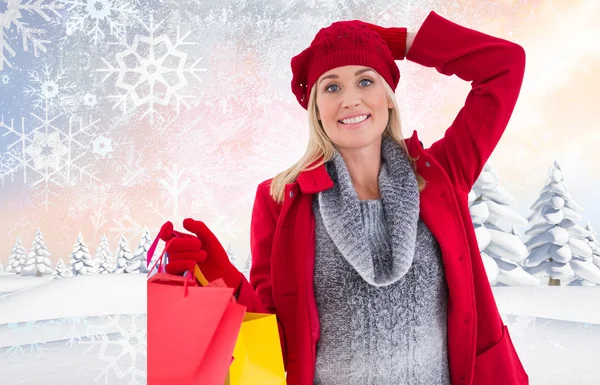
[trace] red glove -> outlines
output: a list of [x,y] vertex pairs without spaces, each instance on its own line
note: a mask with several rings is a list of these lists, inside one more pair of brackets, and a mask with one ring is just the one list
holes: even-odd
[[193,268],[197,264],[205,277],[210,282],[222,278],[228,287],[237,289],[242,283],[242,274],[232,265],[226,252],[216,237],[203,222],[194,220],[187,217],[183,222],[183,227],[195,235],[174,231],[172,223],[168,221],[163,225],[159,234],[160,238],[167,243],[165,250],[169,258],[169,262],[166,267],[167,273],[179,275]]
[[370,29],[378,33],[382,38],[388,45],[390,49],[395,60],[404,60],[405,58],[406,51],[407,29],[403,27],[383,27],[373,24],[358,20],[353,20],[361,23],[365,25]]

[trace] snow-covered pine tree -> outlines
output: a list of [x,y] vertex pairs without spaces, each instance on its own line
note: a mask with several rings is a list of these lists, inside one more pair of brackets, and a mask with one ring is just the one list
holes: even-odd
[[132,265],[133,255],[131,251],[130,246],[125,236],[121,234],[116,255],[117,260],[117,264],[114,273],[134,273],[139,271],[139,266]]
[[22,265],[21,276],[35,276],[42,277],[40,276],[51,274],[52,272],[50,257],[51,255],[48,251],[39,228],[38,228],[35,235],[31,250],[27,255],[24,265]]
[[0,273],[6,272],[5,271],[4,267],[1,261],[0,262]]
[[114,271],[115,267],[112,261],[112,253],[111,253],[108,241],[104,234],[97,250],[95,260],[96,270],[98,274],[109,274]]
[[97,248],[94,257],[93,261],[95,269],[99,273],[102,271],[103,274],[107,273],[111,273],[114,269],[114,265],[112,261],[113,256],[110,248],[108,240],[105,234],[103,234],[100,243]]
[[[133,254],[133,258],[131,262],[131,268],[134,270],[131,272],[148,273],[148,268],[146,265],[146,260],[148,251],[153,241],[149,232],[147,228],[144,228],[144,231],[136,249]],[[136,270],[135,266],[139,265]]]
[[600,267],[597,262],[600,261],[600,244],[598,244],[597,235],[590,225],[588,220],[584,229],[585,233],[581,232],[578,234],[592,251],[591,255],[583,260],[581,258],[574,256],[570,263],[575,273],[575,278],[567,285],[574,286],[595,286],[600,284]]
[[598,234],[596,232],[591,226],[590,222],[588,221],[587,221],[585,229],[589,231],[591,234],[590,239],[591,237],[591,247],[593,250],[592,260],[596,266],[600,267],[600,242],[598,238]]
[[80,232],[76,241],[71,254],[69,258],[70,265],[70,269],[73,276],[84,275],[90,274],[94,273],[94,266],[91,255],[87,246]]
[[250,272],[252,260],[252,256],[250,252],[245,262],[242,272],[245,276],[248,281],[250,278]]
[[22,244],[19,236],[17,239],[9,257],[8,263],[7,272],[13,272],[19,274],[21,273],[22,269],[25,264],[26,258],[26,253],[25,249]]
[[24,266],[26,258],[26,251],[22,245],[20,237],[17,237],[15,245],[14,245],[8,260],[8,264],[5,270],[7,272],[12,272],[20,274],[23,266]]
[[516,199],[507,191],[499,185],[499,176],[490,164],[486,164],[469,195],[469,207],[482,259],[490,284],[501,283],[507,285],[539,285],[539,280],[526,272],[521,265],[527,256],[527,250],[515,225],[527,225],[527,220],[508,207],[516,203]]
[[230,244],[226,252],[232,265],[236,267],[237,269],[237,257],[231,246]]
[[529,272],[541,280],[548,278],[548,285],[556,285],[567,284],[577,277],[575,270],[582,274],[581,263],[591,258],[592,250],[584,240],[589,232],[575,223],[582,218],[579,213],[584,210],[573,199],[564,180],[564,176],[560,166],[555,159],[553,166],[549,168],[544,187],[541,191],[539,197],[531,207],[532,213],[529,218],[529,227],[525,233],[529,238],[525,243],[530,253],[524,264]]
[[69,270],[63,262],[62,257],[58,262],[56,268],[52,274],[51,279],[59,279],[64,278],[69,276]]

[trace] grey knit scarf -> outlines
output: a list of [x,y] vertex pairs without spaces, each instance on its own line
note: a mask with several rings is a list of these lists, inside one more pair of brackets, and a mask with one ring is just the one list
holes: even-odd
[[371,253],[362,221],[360,202],[351,180],[344,160],[336,148],[333,159],[325,165],[332,179],[337,181],[334,187],[318,194],[319,205],[327,231],[343,256],[365,281],[374,286],[387,286],[397,281],[404,276],[412,264],[414,255],[419,215],[419,192],[416,178],[406,153],[398,144],[384,135],[381,148],[383,163],[378,180],[384,207],[386,220],[389,225],[388,231],[391,237],[392,258],[383,259]]
[[439,245],[423,221],[419,219],[419,194],[415,175],[405,151],[395,142],[385,136],[382,143],[383,164],[378,179],[381,195],[381,199],[360,201],[354,189],[345,163],[339,152],[325,166],[334,183],[334,187],[318,193],[313,201],[316,239],[315,254],[314,287],[322,335],[318,341],[314,385],[450,385],[447,352],[446,318],[447,290]]

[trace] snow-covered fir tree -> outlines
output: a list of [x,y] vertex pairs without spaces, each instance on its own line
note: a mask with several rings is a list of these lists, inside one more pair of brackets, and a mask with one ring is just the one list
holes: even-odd
[[133,259],[131,263],[132,268],[139,263],[139,267],[137,268],[137,272],[143,273],[147,273],[149,268],[146,260],[148,251],[153,241],[149,232],[147,228],[145,228],[143,233],[136,249],[133,255]]
[[252,256],[250,252],[245,262],[242,272],[245,276],[248,281],[250,277],[250,272],[252,260]]
[[111,253],[108,241],[105,235],[103,235],[95,256],[95,264],[96,270],[98,274],[108,274],[114,271],[115,267],[112,261],[112,253]]
[[58,262],[56,268],[52,274],[51,279],[59,279],[64,278],[69,276],[69,270],[65,264],[63,262],[62,257]]
[[94,266],[91,255],[87,246],[83,238],[80,232],[76,241],[71,254],[69,258],[70,268],[72,275],[74,276],[91,274],[95,272]]
[[595,286],[599,284],[600,270],[600,245],[598,242],[597,234],[593,229],[588,220],[585,227],[586,234],[581,234],[584,236],[584,240],[588,246],[592,251],[591,257],[587,258],[584,262],[576,258],[572,258],[571,265],[575,273],[575,278],[567,285],[574,286]]
[[6,272],[5,271],[4,267],[1,261],[0,262],[0,273]]
[[592,260],[593,251],[585,240],[592,233],[576,223],[581,219],[580,213],[584,211],[573,199],[565,182],[563,173],[558,162],[554,161],[548,172],[544,187],[541,191],[539,197],[531,207],[532,213],[528,219],[529,223],[528,229],[525,234],[529,237],[526,244],[530,252],[525,264],[528,272],[551,285],[565,285],[576,279],[580,278],[595,284],[600,284],[600,270],[589,269],[594,265],[587,262]]
[[105,234],[103,234],[100,243],[97,248],[94,256],[93,263],[95,268],[98,273],[111,273],[114,269],[113,256],[109,244],[108,240]]
[[525,271],[521,265],[527,256],[527,250],[515,225],[526,225],[528,221],[509,207],[516,203],[516,199],[507,191],[499,185],[499,176],[490,164],[486,164],[469,195],[469,207],[481,256],[490,284],[500,283],[506,285],[538,285],[540,281]]
[[20,237],[17,237],[16,242],[12,250],[8,260],[8,264],[5,270],[7,272],[13,272],[19,274],[21,273],[22,268],[25,264],[26,258],[26,252],[21,242]]
[[589,231],[591,234],[590,238],[591,240],[591,244],[590,246],[593,250],[592,261],[593,259],[594,264],[600,268],[600,242],[598,238],[598,234],[596,232],[591,226],[589,221],[588,220],[585,229]]
[[40,277],[44,275],[48,275],[52,273],[50,257],[51,255],[47,249],[40,229],[38,228],[35,235],[32,246],[27,256],[21,272],[21,276],[36,276]]
[[237,257],[231,246],[230,244],[226,252],[228,256],[230,263],[237,268]]
[[125,236],[121,234],[116,255],[117,262],[116,267],[114,271],[116,273],[138,273],[140,265],[138,261],[133,261],[134,257],[131,251],[130,246]]

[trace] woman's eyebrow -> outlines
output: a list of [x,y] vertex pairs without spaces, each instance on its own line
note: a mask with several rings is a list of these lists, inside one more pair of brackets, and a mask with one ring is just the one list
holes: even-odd
[[[339,78],[339,76],[335,74],[331,74],[322,78],[319,82],[319,84],[324,80],[329,78],[333,78],[335,79]],[[373,71],[374,70],[370,68],[367,68],[359,70],[355,73],[355,76],[357,76],[365,72],[369,71]]]

